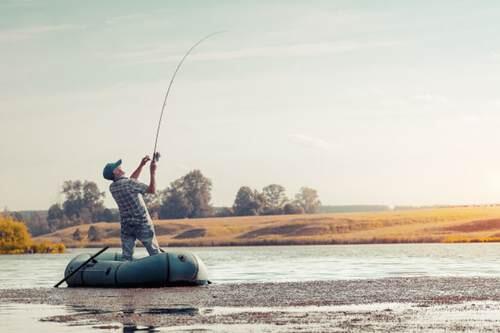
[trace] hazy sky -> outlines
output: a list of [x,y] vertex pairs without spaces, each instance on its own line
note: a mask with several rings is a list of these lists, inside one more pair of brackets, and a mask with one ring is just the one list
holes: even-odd
[[[157,172],[160,189],[196,167],[213,180],[213,203],[230,206],[239,187],[245,185],[260,189],[271,182],[284,185],[292,196],[303,184],[317,189],[324,204],[419,204],[500,202],[500,39],[500,1],[153,1],[0,1],[0,206],[14,210],[43,209],[62,199],[59,193],[63,180],[84,179],[96,181],[107,192],[108,183],[101,176],[104,163],[122,158],[126,170],[131,172],[144,154],[151,154],[155,129],[167,83],[180,57],[194,42],[212,31],[229,31],[205,42],[189,57],[174,83],[159,144],[163,156]],[[108,192],[105,204],[114,207]],[[147,172],[141,180],[149,181]]]

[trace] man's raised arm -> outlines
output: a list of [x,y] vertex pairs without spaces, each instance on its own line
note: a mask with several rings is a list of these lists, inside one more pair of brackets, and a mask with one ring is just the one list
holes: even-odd
[[156,166],[156,162],[154,159],[151,161],[150,168],[150,183],[146,193],[150,193],[153,194],[156,192],[156,183],[155,176],[157,165]]
[[137,180],[139,178],[140,174],[142,171],[143,166],[150,160],[150,158],[149,156],[145,156],[141,161],[139,165],[135,171],[131,174],[130,178],[133,179]]

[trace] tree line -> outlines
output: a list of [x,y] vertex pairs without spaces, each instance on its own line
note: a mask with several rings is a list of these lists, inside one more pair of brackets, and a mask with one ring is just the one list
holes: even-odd
[[[200,170],[194,170],[175,180],[167,188],[154,194],[144,196],[144,200],[153,218],[167,219],[178,218],[193,218],[292,214],[317,213],[321,204],[316,190],[308,187],[302,187],[299,192],[290,199],[286,194],[286,190],[282,185],[272,184],[265,186],[261,191],[245,186],[240,187],[236,194],[233,205],[229,207],[214,207],[211,202],[212,181],[203,175]],[[91,181],[70,180],[63,183],[61,192],[64,197],[63,203],[55,203],[49,207],[45,220],[41,219],[39,214],[33,214],[30,219],[23,218],[22,214],[12,213],[17,220],[24,220],[34,235],[41,234],[72,226],[97,222],[119,222],[119,215],[117,209],[110,209],[104,206],[105,192],[100,191],[96,183]],[[78,233],[74,238],[79,238]]]
[[46,219],[49,230],[52,231],[76,225],[98,222],[112,222],[116,221],[120,218],[117,213],[104,206],[104,202],[105,192],[101,192],[95,182],[89,181],[82,181],[78,180],[74,181],[64,181],[61,192],[65,198],[62,204],[57,203],[50,206],[48,210]]
[[272,184],[264,187],[260,192],[247,186],[242,186],[238,191],[232,206],[215,208],[211,203],[212,182],[198,170],[194,170],[174,181],[164,190],[154,195],[146,195],[144,198],[150,212],[155,218],[165,219],[178,218],[191,218],[241,216],[317,213],[321,204],[316,190],[308,187],[302,187],[292,200],[286,196],[286,190],[282,185]]

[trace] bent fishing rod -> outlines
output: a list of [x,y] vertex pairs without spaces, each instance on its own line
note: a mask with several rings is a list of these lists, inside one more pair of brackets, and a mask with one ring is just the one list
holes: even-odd
[[159,161],[160,155],[157,151],[157,144],[164,112],[167,104],[167,100],[171,90],[173,83],[178,72],[185,60],[188,56],[199,44],[215,35],[220,34],[226,31],[219,31],[210,34],[204,37],[194,44],[184,55],[181,60],[178,64],[173,74],[169,83],[161,110],[160,116],[157,128],[155,140],[154,144],[154,148],[152,158],[157,162]]

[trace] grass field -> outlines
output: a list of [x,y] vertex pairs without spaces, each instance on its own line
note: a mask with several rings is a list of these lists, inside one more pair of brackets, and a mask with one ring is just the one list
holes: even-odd
[[[269,245],[290,244],[343,244],[441,242],[485,242],[500,241],[500,206],[468,206],[462,207],[363,213],[292,215],[169,220],[154,221],[156,233],[161,245],[181,246]],[[37,240],[49,240],[55,242],[61,242],[70,247],[97,247],[105,244],[115,246],[120,246],[120,225],[116,223],[98,223],[93,225],[98,228],[103,236],[101,241],[89,242],[86,236],[89,225],[82,225],[68,228],[46,235],[35,238]],[[85,238],[81,241],[72,240],[72,234],[78,227]]]

